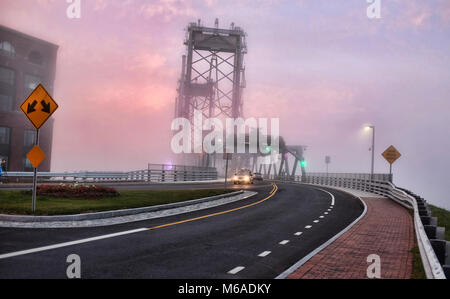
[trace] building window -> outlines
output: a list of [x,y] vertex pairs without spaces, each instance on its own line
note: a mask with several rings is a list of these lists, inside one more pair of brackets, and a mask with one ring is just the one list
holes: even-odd
[[27,157],[26,156],[23,160],[24,171],[27,172],[34,171],[34,167],[31,163]]
[[1,43],[0,41],[0,55],[11,57],[14,57],[15,55],[15,49],[12,44],[6,41],[2,41]]
[[10,128],[4,127],[0,127],[0,144],[3,145],[8,145],[10,142]]
[[36,131],[32,130],[25,130],[24,135],[24,148],[29,148],[31,149],[35,144],[36,135]]
[[15,74],[14,70],[8,68],[0,67],[0,83],[3,85],[8,85],[12,87],[14,86],[15,82]]
[[0,111],[11,111],[12,109],[12,104],[13,100],[12,96],[9,96],[0,94]]
[[43,64],[43,59],[42,55],[39,52],[35,51],[31,51],[28,57],[28,61],[34,64],[41,65]]
[[29,98],[28,97],[41,82],[41,78],[38,76],[30,75],[26,74],[24,80],[25,78],[25,90],[24,95],[25,93],[25,98]]
[[8,165],[9,160],[10,146],[10,128],[6,127],[0,127],[0,162],[2,158],[3,159],[6,159]]
[[24,171],[33,171],[33,167],[31,163],[26,156],[34,146],[35,144],[36,135],[36,131],[34,130],[25,130],[24,133],[24,152],[23,163]]
[[15,90],[15,71],[8,68],[0,67],[0,111],[8,111],[12,110],[13,106],[13,101]]

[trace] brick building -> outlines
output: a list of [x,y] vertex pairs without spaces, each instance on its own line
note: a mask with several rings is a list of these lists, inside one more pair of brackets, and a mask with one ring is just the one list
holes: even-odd
[[[52,96],[55,76],[58,46],[0,25],[0,158],[7,160],[8,171],[32,171],[33,167],[26,157],[28,153],[34,145],[35,135],[35,129],[19,107],[40,82]],[[51,161],[52,140],[54,120],[50,118],[41,128],[39,145],[46,155],[46,159],[39,167],[38,171],[50,171]]]

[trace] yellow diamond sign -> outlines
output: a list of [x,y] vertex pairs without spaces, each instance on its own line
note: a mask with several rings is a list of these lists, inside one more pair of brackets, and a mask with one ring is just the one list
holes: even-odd
[[32,148],[32,149],[27,155],[28,160],[30,161],[34,168],[37,168],[44,160],[46,156],[45,155],[43,151],[37,145]]
[[386,151],[382,153],[382,156],[386,159],[388,163],[393,164],[397,159],[401,157],[401,155],[394,146],[391,145]]
[[39,129],[58,108],[57,104],[50,95],[40,83],[36,88],[30,95],[23,103],[20,108],[32,123],[36,129]]

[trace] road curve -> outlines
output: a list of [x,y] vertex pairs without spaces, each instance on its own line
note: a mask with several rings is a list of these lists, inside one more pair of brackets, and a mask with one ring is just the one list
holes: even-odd
[[[253,278],[270,279],[275,277],[339,232],[360,216],[363,211],[363,206],[359,199],[340,191],[303,185],[278,184],[278,186],[257,186],[258,195],[250,199],[196,212],[169,217],[107,227],[67,229],[0,229],[0,278],[66,278],[67,257],[72,254],[80,255],[82,278],[178,278],[182,279],[223,278]],[[23,254],[19,251],[37,248],[50,245],[57,245],[46,250]],[[57,247],[61,243],[87,239],[87,238],[100,237],[86,242],[74,242],[72,246]],[[19,252],[16,256],[6,255]]]

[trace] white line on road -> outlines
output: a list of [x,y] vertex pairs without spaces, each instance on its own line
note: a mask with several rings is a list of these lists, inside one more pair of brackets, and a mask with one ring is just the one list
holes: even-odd
[[334,206],[335,204],[335,198],[333,194],[327,191],[320,188],[314,188],[316,189],[324,192],[329,194],[331,197],[331,206]]
[[325,216],[326,215],[330,214],[328,212],[324,212]]
[[312,222],[316,223],[319,223],[319,220],[315,220]]
[[299,236],[303,233],[301,232],[297,232],[293,235],[298,236]]
[[271,251],[265,251],[261,253],[257,256],[261,257],[265,257],[271,253]]
[[239,266],[229,271],[228,274],[232,274],[232,275],[236,274],[246,268],[242,266]]
[[310,225],[308,225],[304,228],[309,229],[313,227]]
[[32,249],[14,252],[0,255],[0,259],[4,259],[12,257],[17,256],[34,253],[49,250],[59,248],[90,242],[105,239],[124,235],[131,234],[144,231],[148,231],[148,228],[141,228],[139,229],[131,230],[122,232],[105,235],[84,239],[68,242],[46,246],[36,248]]
[[291,241],[288,240],[284,240],[279,243],[281,245],[285,245]]
[[325,217],[323,216],[318,217],[322,219]]

